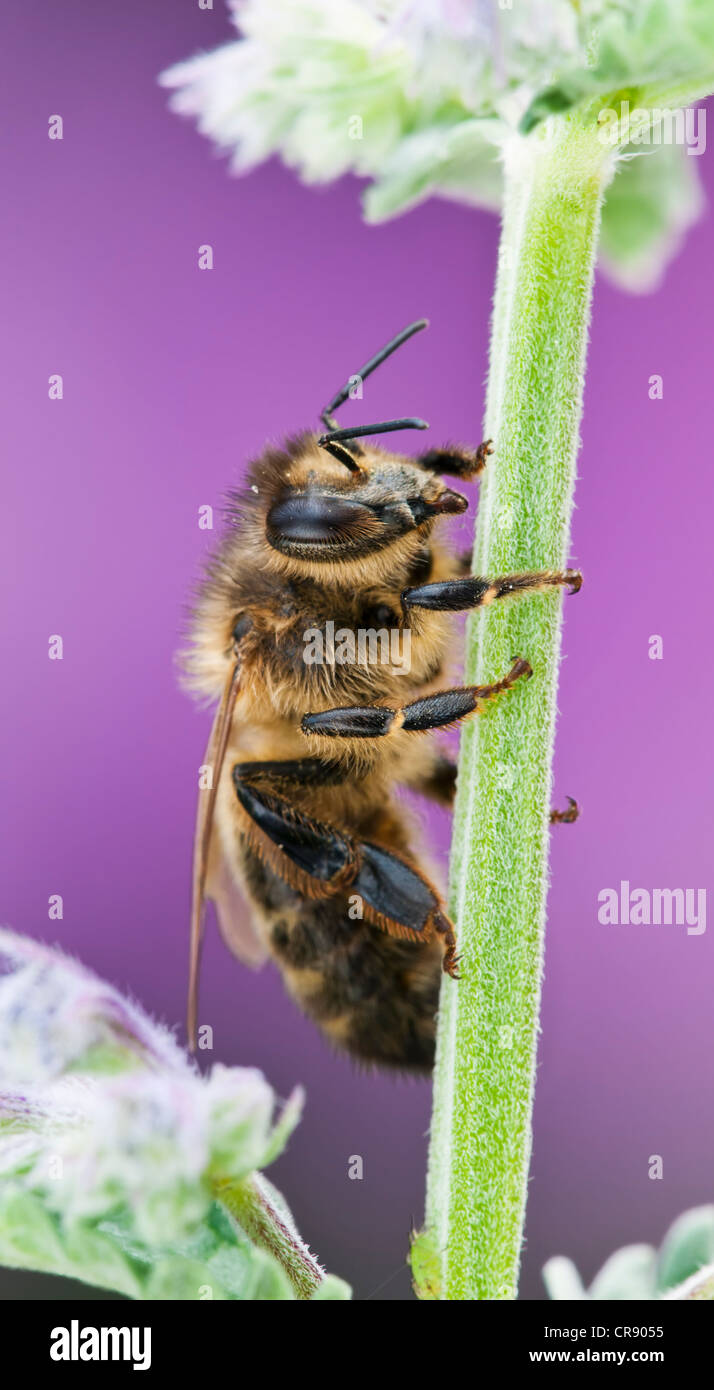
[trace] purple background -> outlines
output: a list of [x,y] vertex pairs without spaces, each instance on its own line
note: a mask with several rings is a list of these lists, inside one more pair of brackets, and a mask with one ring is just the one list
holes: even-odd
[[[7,865],[1,911],[8,925],[64,946],[173,1024],[183,1019],[187,952],[187,901],[196,773],[209,722],[178,689],[173,661],[186,597],[213,536],[197,527],[197,507],[215,503],[267,438],[313,423],[324,398],[394,330],[425,313],[433,326],[369,384],[370,415],[417,412],[432,422],[432,438],[479,438],[497,227],[492,217],[436,201],[378,230],[361,224],[354,181],[315,193],[276,164],[236,181],[192,126],[169,114],[154,77],[168,63],[228,37],[226,13],[159,1],[110,8],[75,0],[67,6],[27,3],[5,16],[18,30],[3,77],[10,115],[3,188],[9,197],[2,258],[8,274],[2,344],[7,436],[3,550],[14,586],[7,616],[3,768]],[[523,1297],[542,1298],[539,1268],[556,1251],[573,1255],[587,1277],[620,1243],[659,1239],[670,1219],[688,1205],[712,1200],[712,939],[674,927],[604,927],[597,920],[597,893],[627,877],[635,886],[712,887],[711,586],[712,216],[707,213],[656,296],[633,299],[597,283],[572,559],[587,575],[582,595],[568,604],[556,767],[557,801],[572,792],[585,807],[581,823],[554,834],[545,993]],[[303,1231],[329,1268],[353,1281],[357,1298],[408,1299],[403,1258],[410,1226],[421,1218],[429,1087],[357,1074],[286,1001],[276,972],[249,973],[226,956],[213,931],[207,945],[201,1016],[214,1024],[217,1060],[260,1064],[281,1095],[302,1081],[308,1097],[304,1122],[274,1172]],[[54,1297],[67,1286],[38,1278],[2,1275],[3,1296]],[[47,898],[64,895],[64,922],[47,921]],[[197,247],[214,245],[215,270],[197,270]],[[48,400],[48,375],[64,375],[64,401]],[[347,1179],[348,1156],[364,1156],[364,1181]],[[48,636],[64,638],[64,661],[47,660]],[[47,140],[48,116],[64,117],[64,140]],[[650,374],[664,376],[664,400],[648,400]],[[648,660],[648,638],[663,635],[664,660]],[[663,1155],[664,1180],[648,1179],[648,1157]],[[446,845],[447,817],[432,815],[430,832]]]

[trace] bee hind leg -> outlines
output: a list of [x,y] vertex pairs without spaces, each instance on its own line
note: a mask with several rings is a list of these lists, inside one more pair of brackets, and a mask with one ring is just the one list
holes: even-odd
[[314,899],[332,897],[354,879],[357,868],[355,845],[351,838],[336,828],[315,820],[294,806],[282,796],[269,792],[244,778],[244,765],[236,765],[232,774],[237,800],[243,813],[244,833],[250,845],[278,876],[303,895]]
[[[413,790],[450,809],[455,801],[457,775],[457,765],[453,760],[442,754],[436,754],[433,760],[424,771],[409,780],[408,786]],[[555,808],[551,810],[549,818],[551,825],[576,823],[580,816],[580,806],[574,798],[567,796],[568,806],[563,810]]]
[[456,940],[453,925],[445,914],[438,892],[412,861],[384,845],[356,839],[347,832],[303,814],[282,797],[271,794],[244,780],[240,764],[232,772],[238,802],[245,816],[245,833],[250,843],[278,876],[308,898],[319,899],[348,893],[361,899],[363,919],[392,936],[423,943],[439,937],[444,948],[443,971],[457,977]]
[[444,948],[443,971],[458,979],[458,962],[454,927],[445,912],[436,889],[410,860],[381,845],[364,841],[358,843],[360,866],[350,891],[362,898],[365,919],[379,927],[389,935],[426,942],[438,936]]

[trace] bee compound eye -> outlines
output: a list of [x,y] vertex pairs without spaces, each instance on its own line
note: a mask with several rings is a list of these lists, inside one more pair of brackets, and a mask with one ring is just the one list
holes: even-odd
[[354,500],[325,494],[307,493],[285,498],[272,506],[267,519],[267,536],[272,545],[279,549],[297,545],[316,546],[354,542],[368,531],[379,530],[379,525],[373,509]]

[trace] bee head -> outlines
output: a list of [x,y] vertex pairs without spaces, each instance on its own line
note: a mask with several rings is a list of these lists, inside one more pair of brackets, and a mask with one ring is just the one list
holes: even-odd
[[422,545],[439,516],[463,512],[468,504],[465,497],[447,487],[441,479],[415,461],[370,444],[350,455],[351,467],[320,445],[317,435],[305,435],[288,443],[284,454],[271,453],[271,467],[256,465],[252,486],[256,503],[261,496],[265,538],[269,547],[291,572],[318,574],[324,566],[345,567],[345,574],[379,553],[385,558],[401,559]]
[[262,563],[291,577],[310,576],[348,584],[373,580],[417,559],[436,519],[443,515],[463,512],[469,504],[464,496],[444,485],[439,473],[449,471],[472,478],[483,465],[482,456],[434,449],[414,460],[372,443],[374,436],[428,428],[423,420],[411,417],[340,428],[334,414],[351,396],[353,382],[363,382],[394,352],[428,325],[422,318],[404,328],[341,387],[321,413],[325,434],[306,433],[287,441],[282,450],[268,449],[254,466],[247,491],[240,500],[247,505],[251,539],[260,545]]

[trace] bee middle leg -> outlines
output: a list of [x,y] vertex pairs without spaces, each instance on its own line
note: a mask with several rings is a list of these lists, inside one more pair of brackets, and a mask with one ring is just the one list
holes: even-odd
[[407,784],[411,789],[439,804],[449,808],[453,806],[456,791],[457,765],[455,761],[438,751],[417,773],[409,777]]
[[531,676],[532,670],[528,661],[515,657],[511,670],[500,680],[488,685],[459,687],[434,693],[412,702],[400,709],[378,706],[343,707],[304,715],[301,726],[304,733],[333,737],[356,738],[380,738],[399,731],[422,732],[455,724],[476,711],[482,702],[510,689],[519,678]]
[[237,799],[245,817],[247,841],[278,876],[308,898],[319,899],[348,893],[360,897],[366,921],[393,936],[424,943],[437,937],[443,942],[443,971],[455,977],[457,973],[456,939],[453,926],[445,912],[437,890],[411,860],[382,844],[355,838],[341,829],[310,817],[282,797],[267,793],[245,778],[246,765],[237,765],[232,772]]
[[[457,776],[457,763],[442,753],[437,753],[423,771],[409,779],[408,785],[413,790],[446,807],[452,807],[455,799]],[[571,824],[577,821],[580,815],[580,807],[575,799],[567,796],[568,806],[564,810],[552,809],[549,816],[550,824]]]

